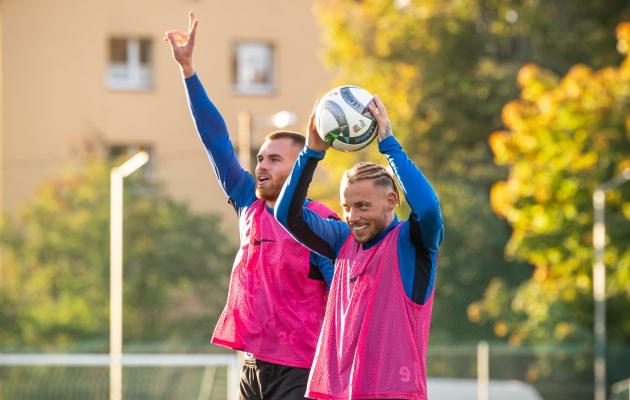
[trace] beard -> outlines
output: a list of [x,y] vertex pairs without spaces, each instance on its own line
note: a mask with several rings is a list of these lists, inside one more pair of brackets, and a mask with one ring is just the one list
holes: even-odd
[[263,199],[267,201],[276,201],[281,191],[285,181],[288,175],[279,179],[274,179],[267,181],[267,185],[265,187],[261,187],[257,185],[255,191],[257,197]]
[[369,225],[365,230],[364,234],[360,234],[359,236],[354,232],[353,231],[353,236],[356,242],[362,244],[370,242],[373,239],[380,233],[380,230],[372,225]]
[[362,244],[370,242],[374,239],[389,226],[388,224],[387,211],[384,207],[380,216],[375,219],[367,221],[359,222],[352,225],[356,225],[354,226],[365,224],[369,226],[365,229],[365,234],[360,234],[358,238],[353,230],[353,235],[356,242]]
[[257,187],[256,188],[255,192],[257,197],[263,199],[267,201],[273,201],[277,200],[281,190],[281,185],[279,188],[275,185],[272,186],[263,188]]

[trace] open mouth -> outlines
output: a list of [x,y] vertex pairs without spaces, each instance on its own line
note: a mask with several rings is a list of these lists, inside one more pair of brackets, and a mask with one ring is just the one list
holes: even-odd
[[259,184],[263,184],[265,182],[270,180],[270,178],[265,176],[259,176],[258,178],[258,182]]

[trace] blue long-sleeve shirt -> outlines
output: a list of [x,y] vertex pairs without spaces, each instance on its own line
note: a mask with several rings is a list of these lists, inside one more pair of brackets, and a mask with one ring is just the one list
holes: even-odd
[[[256,183],[253,176],[243,169],[239,162],[230,139],[225,122],[220,113],[208,96],[196,72],[193,76],[185,79],[185,84],[190,110],[200,138],[206,149],[208,155],[220,184],[230,203],[235,209],[239,218],[239,227],[242,228],[246,212],[257,198],[255,193]],[[331,260],[312,252],[310,256],[310,264],[317,268],[329,288],[332,280],[333,268]],[[239,229],[242,241],[245,234],[244,229]],[[267,206],[267,211],[273,214],[273,210]]]
[[[439,201],[435,192],[426,178],[407,156],[400,145],[394,137],[388,137],[379,143],[379,151],[385,155],[412,210],[408,220],[399,221],[397,216],[389,226],[368,243],[363,244],[364,248],[369,248],[379,243],[388,232],[400,223],[401,227],[398,239],[398,263],[404,289],[408,297],[418,304],[424,304],[430,296],[434,287],[437,263],[438,248],[444,237]],[[326,153],[314,151],[306,147],[301,153],[276,203],[275,214],[279,222],[299,241],[312,250],[328,258],[335,259],[343,244],[353,232],[345,222],[326,220],[302,206],[317,164]]]

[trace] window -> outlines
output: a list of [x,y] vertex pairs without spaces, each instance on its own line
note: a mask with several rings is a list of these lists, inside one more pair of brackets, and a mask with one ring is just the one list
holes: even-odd
[[151,146],[140,144],[118,144],[109,146],[109,153],[108,155],[110,160],[114,160],[120,163],[127,161],[128,159],[132,157],[140,151],[146,151],[149,155],[149,160],[139,171],[145,179],[150,180],[154,179],[154,154]]
[[118,38],[111,38],[109,44],[109,64],[107,72],[107,85],[110,89],[125,90],[147,90],[152,88],[153,84],[152,49],[152,42],[150,39],[128,38],[116,37]]
[[263,42],[242,42],[234,44],[232,51],[232,74],[233,92],[240,94],[255,94],[262,95],[274,93],[275,88],[274,63],[273,56],[274,50],[271,44]]

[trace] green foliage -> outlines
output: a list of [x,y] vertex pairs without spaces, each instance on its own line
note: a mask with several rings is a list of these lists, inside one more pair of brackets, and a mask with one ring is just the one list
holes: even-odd
[[381,95],[395,124],[395,135],[403,139],[406,149],[417,155],[422,164],[441,174],[466,177],[489,186],[501,177],[504,172],[494,166],[487,140],[491,132],[501,128],[500,109],[509,101],[517,97],[517,89],[513,83],[518,70],[525,62],[536,62],[558,73],[564,73],[578,61],[599,68],[621,60],[614,50],[614,36],[612,30],[624,17],[630,17],[630,7],[626,1],[609,1],[604,5],[588,0],[463,0],[453,1],[431,0],[412,0],[405,7],[397,8],[392,0],[319,0],[317,8],[327,47],[326,61],[340,72],[339,82],[356,84]]
[[[436,287],[436,310],[432,330],[444,335],[431,335],[431,340],[457,341],[478,340],[493,332],[498,338],[509,338],[508,320],[490,318],[480,303],[472,303],[482,297],[484,290],[505,293],[504,299],[509,303],[511,288],[533,271],[516,258],[503,259],[504,247],[510,235],[509,227],[493,214],[488,200],[490,188],[507,174],[507,164],[496,165],[488,141],[492,132],[503,129],[501,111],[505,104],[518,97],[519,91],[514,83],[521,66],[534,62],[556,74],[564,74],[577,62],[596,68],[618,63],[622,58],[615,50],[614,26],[630,16],[630,4],[624,0],[615,0],[602,3],[589,0],[409,0],[317,0],[316,8],[326,46],[325,61],[338,72],[337,84],[355,84],[380,95],[388,109],[395,135],[413,160],[429,178],[436,188],[443,207],[445,232]],[[383,163],[383,158],[374,145],[352,155],[330,151],[318,172],[319,184],[311,193],[315,198],[328,199],[330,204],[338,203],[338,178],[344,170],[360,159]],[[545,314],[546,322],[555,326],[564,317],[564,310]],[[586,315],[591,313],[591,306],[584,297],[585,305],[576,300],[572,307]],[[522,318],[508,306],[502,318]],[[481,327],[473,325],[464,320],[465,315]],[[585,336],[576,331],[575,339]],[[531,320],[533,326],[541,321]],[[452,315],[452,322],[444,315]]]
[[[0,293],[0,342],[8,346],[60,346],[107,337],[109,333],[109,228],[110,164],[96,159],[86,158],[83,165],[74,167],[62,178],[43,183],[30,203],[25,204],[17,220],[6,219],[2,231],[4,267]],[[126,341],[194,341],[207,340],[224,301],[232,256],[232,247],[219,232],[219,219],[211,215],[193,215],[186,206],[169,199],[158,186],[142,179],[141,173],[136,173],[125,179],[124,209],[124,336]]]
[[[498,282],[490,288],[483,306],[488,317],[501,321],[515,343],[523,341],[582,341],[590,335],[592,323],[592,229],[593,225],[592,194],[596,186],[609,180],[630,165],[630,58],[626,58],[619,68],[609,67],[595,71],[583,65],[576,65],[561,79],[551,72],[529,64],[519,71],[518,82],[522,89],[520,99],[507,104],[503,111],[503,118],[508,130],[494,133],[490,141],[498,163],[511,167],[508,179],[495,185],[492,191],[492,204],[495,211],[509,221],[513,231],[507,250],[510,254],[523,259],[536,266],[533,278],[512,294]],[[627,245],[630,241],[630,184],[609,193],[606,198],[608,235],[605,262],[608,267],[607,282],[607,296],[610,305],[607,336],[609,340],[630,343],[630,316],[625,312],[630,306],[630,250]],[[627,57],[630,43],[630,23],[619,24],[617,49]],[[499,304],[499,296],[506,299]]]
[[447,182],[439,181],[434,186],[442,198],[457,199],[457,202],[442,202],[442,209],[447,237],[440,249],[433,317],[430,337],[432,344],[450,344],[465,341],[472,341],[493,336],[493,327],[489,324],[478,324],[481,320],[481,310],[470,304],[483,297],[485,288],[492,279],[499,275],[509,286],[516,285],[528,277],[528,268],[518,263],[506,263],[503,257],[504,238],[510,235],[506,225],[494,217],[488,206],[488,194],[464,180],[452,180]]

